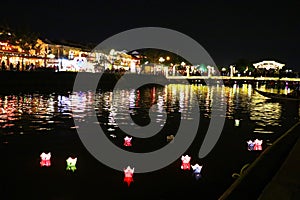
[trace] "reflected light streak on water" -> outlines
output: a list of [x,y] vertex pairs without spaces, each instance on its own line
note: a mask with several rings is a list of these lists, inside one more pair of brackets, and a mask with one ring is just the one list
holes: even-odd
[[[286,118],[282,113],[285,108],[281,103],[269,101],[264,97],[258,94],[252,90],[252,86],[247,84],[239,85],[235,84],[233,87],[196,85],[189,85],[171,84],[164,87],[149,87],[135,91],[117,90],[114,94],[110,91],[102,93],[84,92],[79,92],[66,95],[61,95],[51,94],[49,95],[37,94],[0,96],[0,126],[2,134],[15,134],[32,132],[36,130],[43,131],[74,128],[72,123],[72,118],[82,118],[92,115],[94,110],[100,118],[104,112],[108,112],[108,122],[102,121],[94,122],[118,128],[115,121],[116,117],[120,123],[127,124],[128,112],[130,112],[132,116],[145,111],[145,115],[141,115],[142,118],[147,118],[147,109],[151,108],[153,112],[157,115],[157,122],[163,126],[164,120],[162,115],[163,109],[168,113],[180,112],[183,120],[191,120],[189,114],[189,110],[193,104],[191,103],[198,98],[200,109],[200,115],[206,118],[211,118],[212,98],[216,96],[215,100],[220,102],[216,104],[222,106],[227,105],[226,112],[226,119],[231,120],[238,119],[253,124],[256,133],[273,133],[272,127],[281,126]],[[279,92],[284,93],[288,92],[288,88]],[[158,107],[151,107],[154,103]],[[72,106],[70,99],[74,100]]]

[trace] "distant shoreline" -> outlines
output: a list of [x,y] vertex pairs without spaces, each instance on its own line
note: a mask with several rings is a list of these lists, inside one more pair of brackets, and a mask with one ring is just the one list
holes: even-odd
[[[70,93],[74,91],[74,83],[79,74],[83,81],[76,89],[78,90],[85,91],[97,90],[108,91],[113,90],[120,79],[123,75],[124,80],[119,86],[124,87],[124,89],[128,89],[136,83],[145,81],[151,84],[163,83],[168,84],[182,84],[180,83],[200,84],[204,85],[209,84],[215,84],[219,81],[213,80],[211,82],[208,80],[202,80],[199,75],[199,80],[175,79],[168,79],[162,74],[143,74],[129,73],[124,77],[124,72],[106,72],[102,73],[82,72],[76,72],[64,71],[60,72],[48,71],[0,71],[0,95],[26,93]],[[234,80],[223,80],[223,84],[226,86],[231,86],[234,84],[242,84],[246,82],[242,80],[238,81]],[[98,83],[97,87],[95,89],[95,83]],[[251,84],[251,80],[246,83]]]
[[[40,71],[28,72],[4,71],[0,71],[0,94],[11,94],[32,92],[45,93],[67,93],[73,91],[74,83],[76,78],[79,73],[81,78],[86,81],[76,89],[89,90],[113,90],[116,84],[123,74],[121,73],[101,73],[79,72],[56,72]],[[142,79],[146,77],[150,77],[153,82],[159,80],[168,81],[163,75],[135,74],[128,74],[132,77],[139,77]],[[94,88],[95,81],[98,82],[97,88]]]

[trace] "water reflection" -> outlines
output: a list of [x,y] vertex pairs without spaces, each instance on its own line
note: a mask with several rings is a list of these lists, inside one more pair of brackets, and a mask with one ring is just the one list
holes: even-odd
[[[256,128],[255,132],[262,133],[272,133],[277,130],[281,126],[289,124],[290,126],[296,122],[299,118],[299,102],[281,101],[276,101],[265,97],[255,92],[254,92],[252,97],[250,115],[251,120],[256,123]],[[276,93],[282,94],[286,94],[290,92],[290,88],[278,89],[261,87],[260,90]],[[267,130],[266,126],[269,126],[271,130]]]
[[71,115],[68,109],[70,104],[68,101],[68,97],[57,95],[49,95],[33,94],[27,95],[22,95],[0,96],[0,126],[3,134],[22,134],[26,132],[40,131],[49,130],[53,130],[56,125],[64,122],[64,115],[68,115],[71,119]]
[[[211,119],[213,101],[219,101],[216,105],[221,106],[213,109],[221,109],[226,105],[226,120],[240,119],[243,126],[243,121],[254,127],[256,133],[272,133],[276,130],[271,127],[279,127],[288,121],[297,120],[299,116],[299,105],[292,105],[288,103],[273,102],[253,91],[251,84],[235,85],[232,87],[219,86],[189,85],[171,84],[164,87],[149,86],[136,90],[118,90],[113,93],[108,91],[103,93],[85,92],[77,92],[67,95],[60,95],[52,94],[48,95],[40,94],[31,94],[0,96],[0,126],[2,134],[16,134],[37,131],[44,131],[75,128],[71,118],[82,118],[83,121],[86,116],[92,116],[95,112],[99,121],[95,122],[106,126],[111,132],[118,128],[118,123],[128,125],[128,118],[132,117],[133,121],[142,127],[149,123],[149,108],[156,116],[156,123],[163,127],[165,124],[164,111],[172,118],[172,113],[180,113],[182,120],[192,120],[189,113],[193,106],[193,101],[199,100],[200,116]],[[285,93],[289,91],[286,89],[280,92]],[[219,98],[212,98],[215,96]]]

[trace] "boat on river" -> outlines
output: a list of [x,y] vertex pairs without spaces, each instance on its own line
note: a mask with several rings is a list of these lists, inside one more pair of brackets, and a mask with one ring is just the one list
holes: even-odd
[[270,92],[262,91],[255,88],[254,87],[254,91],[255,91],[260,94],[266,97],[270,98],[274,100],[281,100],[296,101],[300,101],[300,97],[299,92],[298,90],[294,90],[293,92],[286,94],[278,94]]

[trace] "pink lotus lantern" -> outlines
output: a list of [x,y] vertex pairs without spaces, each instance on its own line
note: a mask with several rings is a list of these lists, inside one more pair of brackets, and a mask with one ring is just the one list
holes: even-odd
[[124,176],[125,174],[124,178],[124,182],[126,182],[128,186],[129,187],[131,183],[132,181],[133,183],[133,178],[134,168],[130,168],[130,166],[129,166],[125,169],[124,170]]
[[133,137],[128,137],[127,135],[124,139],[124,146],[132,146],[131,142],[132,138]]
[[187,155],[186,156],[182,156],[181,159],[182,160],[181,169],[186,170],[190,170],[190,163],[191,157]]
[[262,142],[264,141],[256,139],[254,141],[254,150],[262,150]]
[[40,160],[40,165],[41,167],[45,166],[47,167],[51,166],[51,159],[50,161],[51,157],[51,153],[50,152],[46,154],[47,153],[42,152],[44,153],[40,154],[41,162]]

